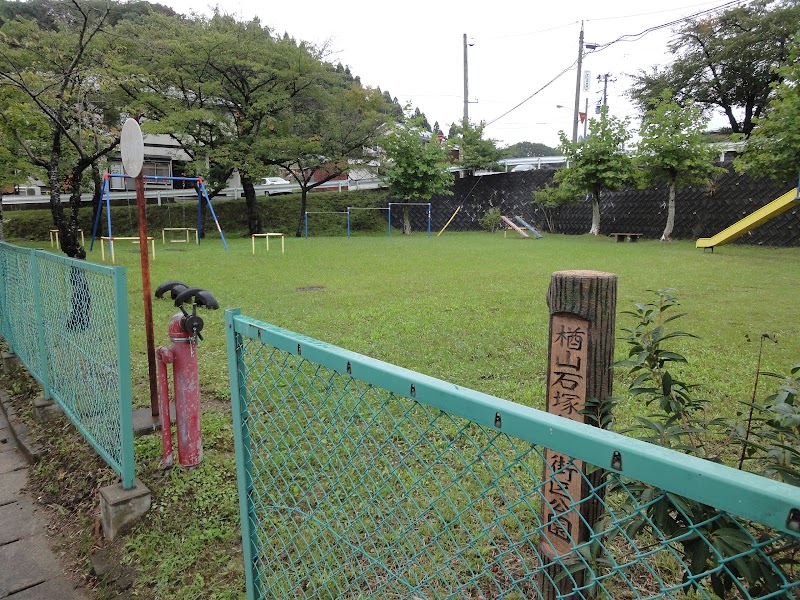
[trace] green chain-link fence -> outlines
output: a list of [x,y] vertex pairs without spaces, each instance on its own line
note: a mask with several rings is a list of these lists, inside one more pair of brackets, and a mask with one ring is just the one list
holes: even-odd
[[125,267],[107,267],[0,242],[0,333],[30,372],[42,386],[44,397],[52,397],[101,456],[120,475],[124,488],[133,487],[134,469],[127,288]]
[[[594,598],[800,598],[800,489],[499,399],[359,355],[228,311],[226,319],[248,598]],[[584,498],[570,498],[571,479],[580,481]],[[575,516],[586,535],[579,539],[572,525]],[[542,519],[545,491],[552,507]],[[561,505],[551,502],[554,495],[565,499]]]

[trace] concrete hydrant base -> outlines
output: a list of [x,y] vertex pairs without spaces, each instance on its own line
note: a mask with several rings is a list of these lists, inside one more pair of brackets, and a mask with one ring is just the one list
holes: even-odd
[[101,522],[105,538],[109,541],[113,541],[117,536],[123,534],[140,517],[149,510],[151,503],[151,493],[149,489],[136,478],[131,489],[125,490],[120,483],[99,489]]

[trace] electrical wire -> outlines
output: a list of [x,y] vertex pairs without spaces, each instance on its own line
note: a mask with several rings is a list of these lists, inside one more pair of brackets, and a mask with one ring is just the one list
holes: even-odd
[[528,97],[507,111],[496,118],[486,123],[486,126],[490,125],[503,118],[529,101],[557,80],[567,72],[577,65],[577,59],[574,62],[560,72],[544,85]]
[[648,28],[636,34],[627,34],[619,37],[613,41],[602,44],[598,44],[596,48],[590,51],[589,54],[598,52],[618,42],[632,42],[637,41],[648,34],[665,28],[674,26],[689,20],[716,12],[722,9],[728,8],[741,3],[743,0],[732,0],[721,5],[708,9],[659,25]]
[[[605,49],[616,43],[624,41],[629,42],[637,41],[649,33],[668,27],[727,8],[740,4],[743,0],[730,0],[724,4],[708,9],[656,26],[646,29],[636,34],[626,34],[610,42],[603,44],[599,44],[587,54],[593,54]],[[513,107],[494,119],[486,123],[486,126],[491,125],[521,107],[577,65],[577,58],[572,64],[560,72],[543,86]]]

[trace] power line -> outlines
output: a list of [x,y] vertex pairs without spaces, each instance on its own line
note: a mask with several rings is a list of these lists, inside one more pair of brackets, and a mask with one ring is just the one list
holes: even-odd
[[[649,33],[668,27],[702,16],[713,13],[718,11],[741,3],[743,0],[732,0],[721,5],[708,9],[656,26],[646,29],[636,34],[626,34],[610,42],[603,44],[598,44],[596,48],[591,50],[590,54],[598,52],[609,47],[614,44],[622,41],[629,42],[637,41]],[[557,74],[556,76],[528,97],[510,109],[494,119],[486,123],[487,126],[496,122],[516,110],[529,101],[577,65],[577,60]]]
[[[689,8],[695,8],[701,4],[687,5],[689,6],[678,7],[656,11],[649,12],[615,16],[611,17],[605,17],[590,19],[586,19],[586,22],[591,22],[608,21],[642,17],[673,12],[675,12]],[[714,4],[716,0],[704,3],[705,4]]]
[[492,124],[506,116],[533,98],[553,83],[563,75],[577,65],[577,60],[571,64],[560,72],[553,78],[543,86],[537,90],[532,94],[512,108],[486,124],[487,126]]
[[649,33],[679,24],[686,21],[713,13],[725,8],[731,7],[742,2],[742,0],[732,0],[724,4],[708,9],[659,25],[648,28],[636,34],[628,34],[621,36],[610,42],[603,44],[598,44],[596,49],[592,50],[591,53],[596,53],[618,42],[630,42],[637,41]]

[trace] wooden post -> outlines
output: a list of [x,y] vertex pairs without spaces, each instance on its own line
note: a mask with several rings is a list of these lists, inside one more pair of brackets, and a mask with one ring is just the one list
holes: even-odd
[[[614,274],[591,271],[561,271],[552,274],[547,299],[550,312],[550,321],[546,407],[548,412],[581,422],[593,423],[589,417],[581,413],[588,398],[605,399],[612,394],[617,278]],[[584,579],[582,571],[567,575],[569,565],[581,562],[572,548],[589,539],[590,529],[601,514],[602,506],[598,499],[582,502],[604,478],[603,470],[597,470],[587,476],[585,463],[545,448],[542,520],[545,524],[538,549],[546,562],[539,580],[545,600],[570,597],[576,584],[581,587]]]

